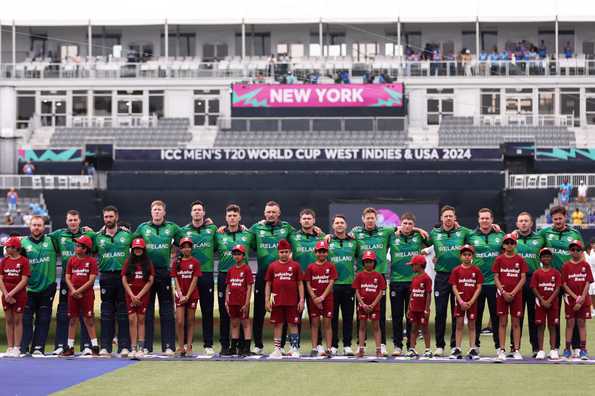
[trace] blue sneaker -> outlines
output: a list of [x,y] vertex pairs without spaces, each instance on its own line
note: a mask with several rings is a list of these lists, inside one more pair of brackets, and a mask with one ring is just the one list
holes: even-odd
[[585,349],[581,349],[579,356],[581,360],[589,360],[589,356],[587,350]]
[[568,349],[565,349],[563,353],[563,357],[567,359],[570,359],[572,356],[572,351]]

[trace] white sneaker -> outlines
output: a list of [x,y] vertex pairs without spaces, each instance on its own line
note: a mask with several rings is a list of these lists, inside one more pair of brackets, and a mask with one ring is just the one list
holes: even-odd
[[263,348],[255,347],[254,348],[253,353],[256,355],[262,355],[263,353]]
[[12,347],[8,347],[5,353],[4,354],[5,358],[6,357],[12,356],[13,350],[13,348]]
[[44,353],[39,349],[35,349],[33,353],[31,354],[34,356],[44,356]]
[[129,356],[128,354],[129,359],[134,360],[137,358],[137,352],[133,349],[134,350],[130,351]]
[[140,359],[145,357],[146,353],[145,355],[144,349],[142,350],[140,350],[135,353],[135,355],[136,359]]
[[90,348],[86,347],[87,348],[84,348],[82,352],[82,356],[88,356],[92,355],[92,350]]
[[100,351],[100,356],[107,357],[111,356],[111,355],[106,348],[102,348]]
[[294,358],[298,358],[300,357],[300,353],[299,349],[295,348],[291,348],[289,352],[289,356]]
[[338,353],[338,349],[334,347],[331,347],[331,354],[332,356],[336,356]]
[[501,349],[500,349],[497,354],[497,360],[498,360],[502,362],[506,360],[506,355],[505,350]]
[[385,357],[389,356],[388,355],[387,349],[385,344],[381,344],[381,354]]
[[149,348],[143,348],[142,351],[144,355],[150,355],[150,353],[148,349]]
[[127,358],[129,354],[129,350],[127,348],[123,348],[120,353],[120,357],[125,358]]
[[209,356],[213,356],[215,353],[214,349],[211,347],[206,347],[205,350],[205,354]]
[[560,358],[559,353],[557,349],[552,349],[549,354],[549,359],[552,360],[559,360]]
[[545,351],[541,350],[537,352],[536,359],[539,360],[544,360],[546,357]]
[[317,345],[316,350],[317,351],[319,355],[326,352],[325,351],[325,350],[323,346],[321,345]]
[[281,349],[277,347],[275,347],[273,351],[269,356],[269,358],[274,359],[281,359],[283,356]]
[[392,356],[401,356],[402,352],[402,348],[396,347],[395,347],[393,351]]
[[351,347],[349,346],[345,346],[343,349],[343,354],[346,356],[354,356],[354,353]]
[[523,357],[519,350],[515,350],[513,354],[513,359],[516,360],[523,360]]
[[64,351],[65,350],[61,347],[59,347],[53,351],[52,354],[52,355],[57,356],[61,355]]
[[21,356],[21,354],[20,347],[13,347],[12,350],[12,356],[16,358],[20,358]]
[[437,357],[442,357],[444,354],[444,349],[439,347],[434,351],[434,356]]
[[175,355],[174,351],[170,348],[167,348],[165,351],[165,355],[169,357],[171,357]]
[[580,351],[582,350],[578,349],[574,349],[573,352],[573,358],[579,358],[580,356]]

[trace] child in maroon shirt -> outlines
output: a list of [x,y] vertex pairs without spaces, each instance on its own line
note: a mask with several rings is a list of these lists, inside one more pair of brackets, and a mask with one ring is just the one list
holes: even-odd
[[[185,237],[180,240],[179,245],[182,255],[172,262],[170,276],[174,279],[175,285],[176,325],[176,329],[178,337],[178,347],[176,351],[177,356],[192,355],[192,344],[194,329],[195,313],[199,297],[197,286],[198,279],[202,274],[200,267],[200,262],[192,256],[193,241],[190,237]],[[183,338],[186,333],[186,339]]]
[[[252,324],[249,316],[250,312],[250,298],[254,282],[254,278],[251,270],[245,260],[245,246],[237,244],[232,249],[232,257],[237,263],[228,270],[226,278],[226,288],[225,305],[230,318],[231,326],[231,334],[232,340],[229,355],[239,354],[243,356],[247,356],[251,354],[250,349],[252,330]],[[240,324],[242,325],[244,336],[244,340],[240,344]]]
[[362,260],[364,267],[364,271],[359,272],[356,276],[352,286],[355,290],[356,297],[358,304],[357,314],[360,321],[359,330],[359,347],[357,357],[363,357],[365,350],[366,329],[368,320],[371,321],[376,345],[376,357],[382,357],[381,348],[381,336],[379,324],[380,316],[380,301],[386,289],[386,282],[383,275],[374,270],[376,263],[376,255],[374,251],[368,250],[363,253]]
[[5,356],[16,357],[20,357],[20,349],[23,327],[23,314],[27,299],[27,295],[26,286],[31,273],[28,259],[20,254],[21,244],[19,238],[14,236],[7,239],[4,245],[6,248],[7,256],[0,261],[0,290],[2,293],[2,303],[5,314],[5,321],[7,341],[8,348]]
[[407,318],[411,325],[409,340],[409,349],[406,356],[410,358],[414,358],[418,357],[416,350],[417,336],[420,328],[424,338],[425,347],[424,358],[432,358],[430,347],[429,319],[432,290],[432,280],[425,271],[426,259],[424,255],[418,255],[413,257],[407,265],[411,265],[415,275],[412,279],[410,286],[410,295],[407,313]]
[[304,292],[300,264],[290,259],[291,245],[287,240],[280,240],[278,244],[278,253],[279,259],[270,264],[266,274],[265,297],[266,309],[271,312],[270,320],[274,327],[274,349],[269,358],[282,358],[281,345],[282,327],[284,323],[288,323],[288,339],[291,346],[290,357],[299,357],[299,336],[297,327],[304,307]]

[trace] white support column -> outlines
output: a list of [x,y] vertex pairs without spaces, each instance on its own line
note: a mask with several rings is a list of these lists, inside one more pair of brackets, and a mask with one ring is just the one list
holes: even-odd
[[402,29],[400,18],[400,16],[397,21],[397,46],[400,48],[402,44],[401,37],[401,27]]
[[556,14],[555,23],[555,53],[556,67],[558,71],[559,51],[559,24],[558,17]]
[[166,68],[166,78],[169,77],[169,56],[168,29],[169,31],[168,24],[167,20],[166,18],[164,25],[164,44],[165,48]]
[[480,30],[479,19],[477,16],[475,26],[475,32],[476,50],[475,52],[476,60],[479,60],[479,54],[481,50],[480,47]]
[[93,56],[93,50],[92,31],[92,24],[90,19],[88,22],[88,52],[87,54],[88,58]]
[[246,28],[245,24],[244,19],[242,19],[241,28],[241,56],[242,60],[244,60],[246,56]]
[[2,23],[0,19],[0,68],[2,64]]
[[16,63],[16,27],[15,22],[13,19],[12,30],[12,61],[13,73],[14,75],[14,70]]
[[320,53],[320,57],[323,58],[324,56],[324,50],[323,29],[323,25],[322,18],[319,22],[319,41]]

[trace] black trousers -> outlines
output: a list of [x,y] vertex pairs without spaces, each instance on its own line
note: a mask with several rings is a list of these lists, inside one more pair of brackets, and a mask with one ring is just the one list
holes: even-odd
[[[59,300],[57,308],[56,319],[55,349],[61,348],[65,348],[67,345],[69,321],[68,314],[68,288],[65,279],[65,268],[62,274],[62,278],[60,282],[59,295]],[[83,317],[82,314],[79,318],[80,328],[80,347],[81,351],[85,348],[91,348],[91,342],[88,333],[83,321]]]
[[217,278],[217,285],[218,301],[220,321],[219,329],[219,337],[220,343],[222,348],[230,348],[230,319],[225,306],[226,282],[226,272],[219,272]]
[[101,347],[112,353],[112,342],[116,332],[116,321],[118,329],[118,353],[124,348],[130,349],[130,343],[129,324],[125,298],[125,293],[121,279],[120,272],[103,272],[100,274],[101,306],[100,320],[101,324],[101,339],[100,341]]
[[350,347],[352,342],[353,320],[355,301],[355,293],[351,285],[341,285],[334,285],[333,290],[334,307],[333,311],[332,326],[333,337],[332,342],[333,347],[338,348],[339,337],[339,312],[341,312],[342,322],[342,339],[344,347]]
[[52,305],[56,290],[56,284],[54,283],[44,290],[40,292],[28,292],[28,297],[23,316],[23,332],[21,344],[21,350],[24,354],[28,351],[32,353],[36,349],[45,354],[45,346],[50,328]]
[[263,348],[263,330],[264,320],[266,312],[265,307],[265,279],[264,281],[265,273],[260,271],[256,274],[254,286],[254,304],[253,327],[253,337],[256,348]]
[[[537,336],[537,327],[535,324],[535,296],[533,292],[530,287],[531,279],[531,275],[527,274],[526,282],[523,287],[523,303],[527,308],[527,312],[528,326],[530,342],[532,349],[534,353],[539,351]],[[523,314],[520,319],[521,334],[522,336],[523,326],[525,315]],[[510,334],[511,345],[511,349],[513,349],[512,340],[512,328]],[[524,308],[523,311],[524,314]]]
[[410,345],[409,341],[411,325],[407,318],[408,307],[410,295],[410,288],[411,282],[392,282],[390,285],[390,297],[392,313],[393,337],[393,342],[394,346],[403,349],[403,322],[405,319],[406,337],[406,344],[408,349]]
[[445,348],[445,335],[447,314],[449,301],[450,301],[451,311],[451,330],[450,347],[455,348],[455,336],[456,324],[454,316],[454,295],[452,292],[452,288],[448,281],[450,273],[446,272],[437,272],[435,278],[434,290],[435,292],[435,303],[436,307],[435,320],[436,346],[440,348]]
[[151,352],[153,351],[154,333],[155,303],[157,297],[159,300],[161,335],[161,347],[163,353],[167,348],[175,349],[175,330],[174,307],[173,295],[171,288],[171,279],[168,268],[155,268],[155,280],[150,292],[150,299],[145,318],[145,347]]
[[480,342],[483,314],[485,309],[486,301],[488,308],[491,325],[492,337],[495,349],[500,349],[498,330],[499,326],[499,318],[497,314],[496,301],[496,297],[497,289],[495,285],[483,285],[477,300],[476,338],[475,343],[477,347],[481,346]]
[[213,272],[203,272],[202,276],[198,280],[197,286],[199,291],[199,302],[201,311],[203,338],[203,344],[204,348],[212,348],[213,344],[213,320],[214,302],[215,290]]

